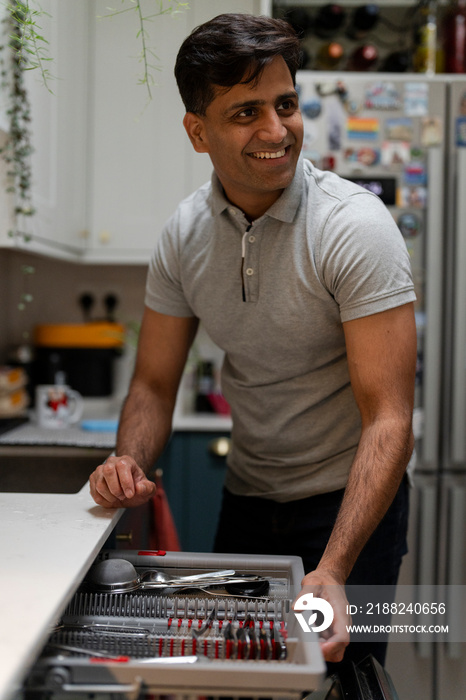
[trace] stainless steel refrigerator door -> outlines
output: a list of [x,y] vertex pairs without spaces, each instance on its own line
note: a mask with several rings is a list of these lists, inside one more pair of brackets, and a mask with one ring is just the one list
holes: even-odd
[[451,424],[451,445],[450,458],[447,464],[448,468],[466,470],[466,135],[464,145],[457,145],[458,135],[458,120],[464,120],[464,126],[466,131],[466,82],[459,81],[451,84],[450,157],[454,170],[452,181],[452,202],[451,221],[447,222],[453,229],[453,247],[454,282],[452,300],[453,310],[452,339]]
[[[415,476],[415,486],[410,493],[410,522],[408,536],[409,553],[403,561],[399,581],[400,585],[418,586],[422,584],[434,584],[436,577],[437,496],[437,476],[428,474]],[[424,642],[420,639],[413,643],[397,641],[396,636],[392,635],[389,639],[386,667],[392,679],[400,700],[435,700],[434,691],[434,644]]]
[[[347,73],[341,74],[298,71],[297,82],[304,122],[304,155],[321,167],[328,164],[344,178],[370,180],[369,188],[385,178],[396,180],[396,200],[386,205],[397,223],[402,214],[413,214],[421,221],[420,232],[407,240],[417,292],[416,316],[418,329],[418,345],[420,386],[416,390],[415,430],[418,468],[434,473],[439,467],[439,428],[442,363],[443,285],[445,228],[444,224],[446,187],[445,166],[445,138],[447,111],[446,87],[443,81],[435,79],[425,80],[419,74],[402,76],[390,74]],[[406,176],[410,160],[422,165],[427,174],[425,204],[411,202],[404,194],[404,190],[414,190]],[[428,138],[429,120],[434,124],[434,138]],[[394,152],[393,161],[388,155]]]
[[440,582],[445,585],[445,596],[446,614],[439,623],[448,624],[454,635],[452,641],[436,644],[436,660],[437,670],[436,685],[437,689],[436,700],[463,700],[466,693],[466,643],[460,640],[466,639],[466,613],[464,595],[466,584],[466,473],[462,474],[446,474],[442,476],[440,492],[441,499],[439,566]]

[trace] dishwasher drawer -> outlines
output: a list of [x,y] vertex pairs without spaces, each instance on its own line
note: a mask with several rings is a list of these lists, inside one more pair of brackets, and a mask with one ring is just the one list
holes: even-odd
[[154,568],[176,576],[231,569],[241,575],[257,574],[270,581],[267,595],[258,596],[230,594],[220,587],[171,591],[139,590],[124,593],[94,592],[85,579],[54,628],[42,653],[26,680],[23,693],[25,698],[110,697],[147,698],[160,695],[200,697],[239,697],[300,698],[321,686],[326,671],[317,636],[305,636],[291,608],[292,600],[299,594],[304,573],[301,559],[297,557],[108,550],[100,553],[97,562],[109,559],[122,559],[131,563],[138,574]]

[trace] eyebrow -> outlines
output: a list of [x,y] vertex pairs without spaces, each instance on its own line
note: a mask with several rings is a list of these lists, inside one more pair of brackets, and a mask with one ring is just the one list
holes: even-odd
[[[261,106],[266,104],[266,100],[252,99],[251,100],[243,101],[230,105],[225,111],[226,114],[233,112],[241,108],[243,109],[248,107],[257,106]],[[298,96],[295,90],[283,94],[276,97],[276,103],[280,103],[284,100],[292,98],[297,100]]]

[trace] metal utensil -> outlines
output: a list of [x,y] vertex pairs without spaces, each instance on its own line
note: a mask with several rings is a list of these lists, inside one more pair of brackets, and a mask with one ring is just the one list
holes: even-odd
[[[95,658],[113,659],[118,660],[118,655],[100,650],[93,650],[67,644],[48,642],[46,646],[61,651],[66,651],[72,653],[78,653]],[[133,662],[142,663],[166,663],[170,664],[189,663],[193,663],[197,662],[199,657],[190,655],[190,656],[149,657],[138,658],[132,657],[131,658]]]
[[176,577],[154,569],[149,569],[140,575],[128,560],[116,558],[111,558],[100,561],[92,566],[85,580],[86,585],[99,592],[118,593],[132,592],[139,589],[160,588],[165,588],[169,586],[179,586],[193,583],[197,581],[220,580],[236,575],[234,570],[224,570]]

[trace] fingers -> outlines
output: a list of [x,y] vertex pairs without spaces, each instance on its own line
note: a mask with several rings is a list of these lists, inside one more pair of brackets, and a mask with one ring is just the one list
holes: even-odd
[[[294,613],[302,611],[300,623],[304,630],[318,632],[321,648],[324,658],[328,662],[338,662],[343,660],[345,650],[349,643],[350,637],[348,629],[351,624],[351,618],[348,612],[348,604],[345,592],[344,586],[331,575],[325,572],[314,571],[304,577],[300,594],[293,604]],[[320,610],[323,614],[324,622],[316,627],[314,616],[308,614]],[[306,626],[306,620],[310,621]]]
[[108,508],[129,507],[140,505],[146,502],[155,493],[155,484],[147,479],[144,473],[132,458],[126,455],[121,457],[111,456],[91,474],[89,478],[91,495],[98,504]]

